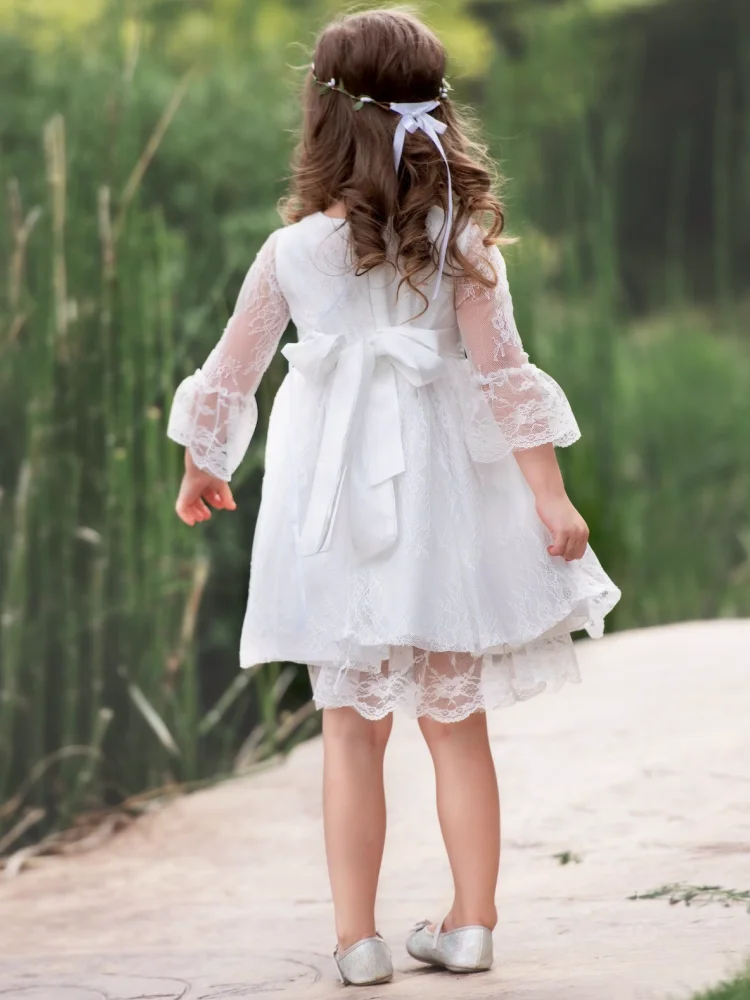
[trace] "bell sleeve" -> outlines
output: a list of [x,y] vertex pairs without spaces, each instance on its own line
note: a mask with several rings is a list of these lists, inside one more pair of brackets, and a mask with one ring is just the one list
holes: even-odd
[[244,281],[233,313],[221,338],[202,368],[185,379],[177,389],[171,410],[167,433],[170,438],[188,449],[197,466],[217,478],[228,482],[245,454],[257,426],[258,410],[254,395],[270,363],[289,320],[289,309],[277,280],[275,257],[276,236],[274,232],[261,248]]
[[493,288],[488,288],[478,281],[467,276],[457,279],[456,312],[463,343],[476,380],[482,391],[509,451],[518,451],[549,443],[561,447],[571,445],[580,437],[580,431],[565,394],[553,379],[530,362],[516,327],[504,259],[496,246],[484,247],[482,230],[474,225],[470,233],[467,247],[464,252],[473,265],[496,282]]

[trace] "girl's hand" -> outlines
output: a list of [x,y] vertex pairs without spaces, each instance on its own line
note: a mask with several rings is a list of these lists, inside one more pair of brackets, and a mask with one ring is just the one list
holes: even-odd
[[558,494],[538,496],[536,500],[536,509],[540,518],[552,535],[553,543],[546,549],[551,556],[562,556],[568,561],[580,559],[585,553],[589,536],[589,530],[584,520],[564,492]]
[[211,515],[208,504],[217,509],[236,510],[236,505],[228,483],[210,475],[196,466],[188,450],[185,452],[185,470],[176,504],[176,513],[184,523],[190,526],[209,519]]

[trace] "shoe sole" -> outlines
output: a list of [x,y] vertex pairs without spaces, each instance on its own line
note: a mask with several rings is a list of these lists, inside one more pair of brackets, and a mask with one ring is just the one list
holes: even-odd
[[483,967],[459,967],[448,965],[441,966],[450,972],[462,974],[469,974],[490,971],[491,966]]
[[369,980],[356,983],[343,977],[343,985],[351,985],[357,987],[381,984],[391,981],[393,977],[393,973],[388,974],[388,975]]
[[408,954],[415,960],[436,968],[442,968],[453,973],[464,974],[468,974],[489,971],[492,966],[482,967],[461,967],[446,964],[435,959],[419,956],[410,951],[407,945],[406,949]]

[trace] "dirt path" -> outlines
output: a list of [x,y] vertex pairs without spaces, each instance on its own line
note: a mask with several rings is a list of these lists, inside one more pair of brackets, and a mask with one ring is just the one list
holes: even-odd
[[[719,622],[627,633],[580,646],[584,684],[493,715],[491,725],[503,797],[505,846],[494,971],[469,979],[417,970],[400,945],[411,922],[439,913],[448,898],[449,883],[435,816],[430,765],[415,724],[399,718],[387,759],[390,826],[381,890],[380,927],[393,946],[398,972],[392,985],[341,993],[331,964],[332,917],[324,865],[319,801],[320,741],[303,745],[281,767],[189,797],[138,824],[91,855],[50,865],[0,886],[0,994],[4,1000],[157,1000],[288,996],[306,998],[506,997],[515,1000],[660,1000],[681,998],[735,970],[750,951],[750,916],[741,906],[671,907],[664,901],[628,901],[629,894],[682,880],[750,890],[750,622]],[[552,855],[573,851],[582,861],[561,866]]]

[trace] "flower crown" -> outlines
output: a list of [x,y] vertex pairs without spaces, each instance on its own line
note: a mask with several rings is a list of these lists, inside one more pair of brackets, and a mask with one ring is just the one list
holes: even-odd
[[[367,95],[356,96],[347,91],[341,82],[333,78],[327,81],[320,80],[316,75],[315,64],[311,63],[310,68],[313,81],[320,94],[324,95],[333,91],[340,93],[350,98],[354,103],[353,110],[358,111],[366,104],[374,104],[386,110],[392,110],[390,102],[377,101]],[[448,98],[451,87],[447,79],[443,77],[436,102],[437,103]]]

